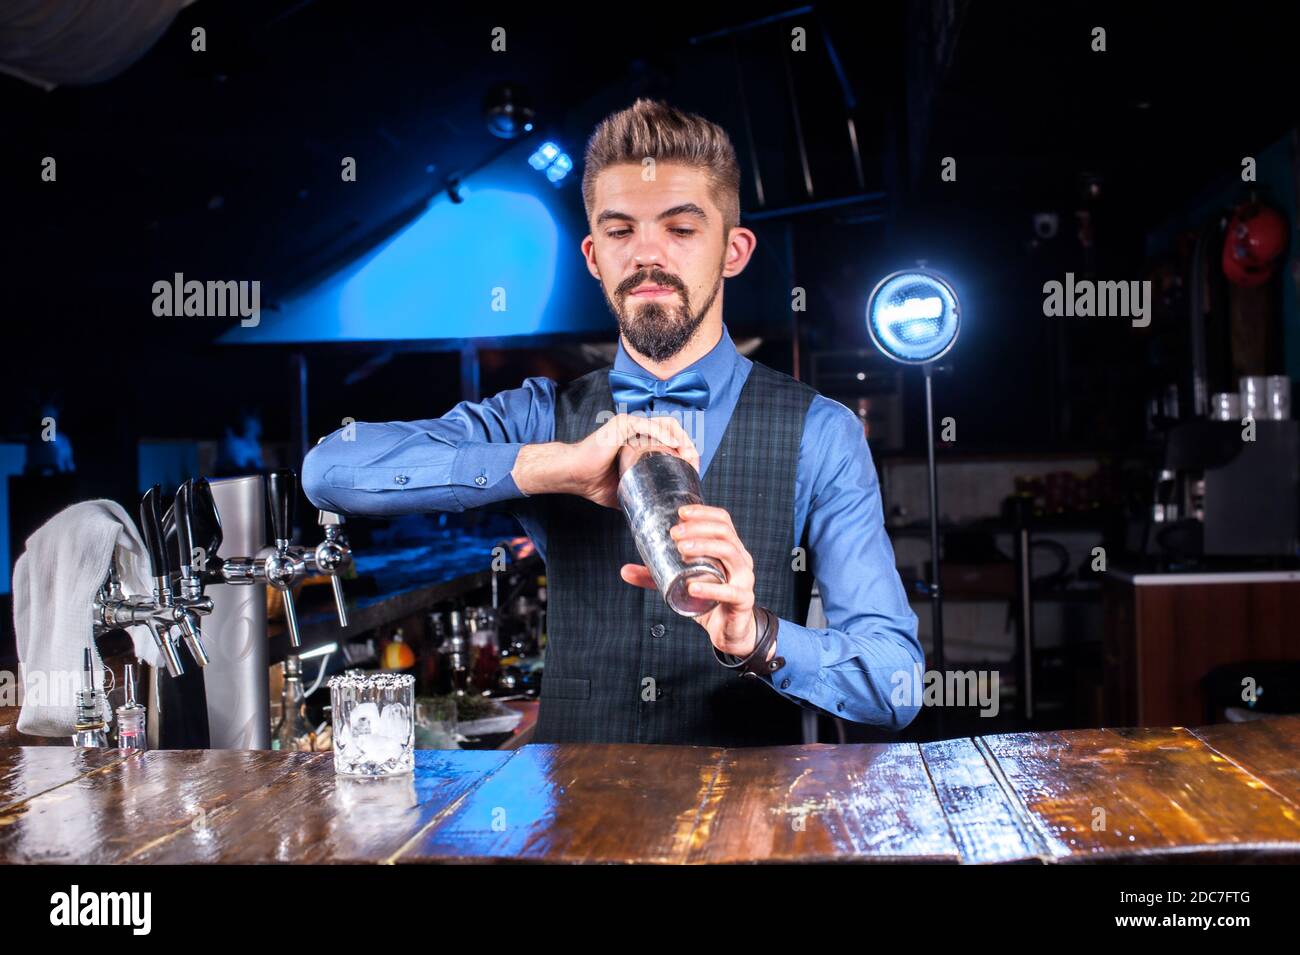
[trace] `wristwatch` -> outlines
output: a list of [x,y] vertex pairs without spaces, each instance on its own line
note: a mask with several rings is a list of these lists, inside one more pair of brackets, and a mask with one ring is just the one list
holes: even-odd
[[757,677],[768,676],[785,665],[785,659],[778,653],[769,660],[765,657],[778,636],[779,621],[775,614],[765,608],[755,606],[754,611],[758,630],[754,649],[749,655],[743,658],[720,652],[715,645],[713,649],[715,657],[722,666],[738,671],[743,676]]

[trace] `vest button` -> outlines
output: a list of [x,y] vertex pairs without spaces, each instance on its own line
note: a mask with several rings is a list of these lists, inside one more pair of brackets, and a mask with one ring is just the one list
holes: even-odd
[[666,627],[661,623],[655,623],[650,629],[650,635],[655,638],[660,638],[666,633]]

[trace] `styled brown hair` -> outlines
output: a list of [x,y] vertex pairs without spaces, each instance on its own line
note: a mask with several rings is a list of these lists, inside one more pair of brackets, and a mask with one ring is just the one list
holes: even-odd
[[587,216],[590,221],[595,200],[595,179],[608,166],[629,163],[640,166],[648,156],[658,162],[675,162],[706,170],[710,180],[710,196],[723,215],[724,233],[739,224],[739,196],[740,170],[732,142],[722,127],[698,115],[681,111],[661,101],[639,98],[630,107],[610,115],[599,123],[586,145],[582,189]]

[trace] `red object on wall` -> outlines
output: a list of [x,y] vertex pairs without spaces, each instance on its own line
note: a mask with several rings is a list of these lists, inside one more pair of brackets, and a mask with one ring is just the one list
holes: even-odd
[[1271,278],[1286,249],[1288,225],[1284,216],[1273,207],[1254,202],[1245,202],[1236,208],[1228,224],[1222,256],[1222,268],[1228,280],[1239,287],[1254,288],[1263,285]]

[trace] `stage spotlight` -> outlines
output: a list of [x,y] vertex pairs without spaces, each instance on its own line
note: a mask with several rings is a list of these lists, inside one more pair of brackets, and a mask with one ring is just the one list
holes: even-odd
[[484,120],[491,134],[501,139],[515,139],[533,130],[536,117],[535,111],[519,88],[508,84],[504,84],[492,88],[485,97],[482,107]]
[[548,141],[540,146],[529,158],[528,162],[532,168],[539,171],[544,170],[561,155],[561,151],[555,143]]
[[955,343],[960,325],[960,309],[956,293],[945,279],[935,273],[920,269],[893,273],[882,280],[871,293],[867,310],[867,328],[876,347],[893,360],[908,364],[927,364],[943,356]]
[[573,168],[573,162],[569,155],[561,150],[555,143],[548,141],[541,145],[529,158],[528,162],[535,170],[544,171],[549,181],[558,186],[561,182]]
[[[873,344],[890,359],[904,364],[921,365],[924,374],[927,433],[927,450],[932,558],[930,593],[932,606],[933,659],[935,669],[942,672],[944,663],[937,476],[935,457],[932,376],[933,364],[954,346],[960,327],[960,306],[955,290],[944,277],[923,268],[894,272],[880,281],[869,296],[866,312],[866,322]],[[936,714],[941,725],[942,712]]]
[[549,180],[557,183],[567,175],[573,169],[573,163],[569,156],[565,153],[561,152],[552,164],[546,169],[546,173]]

